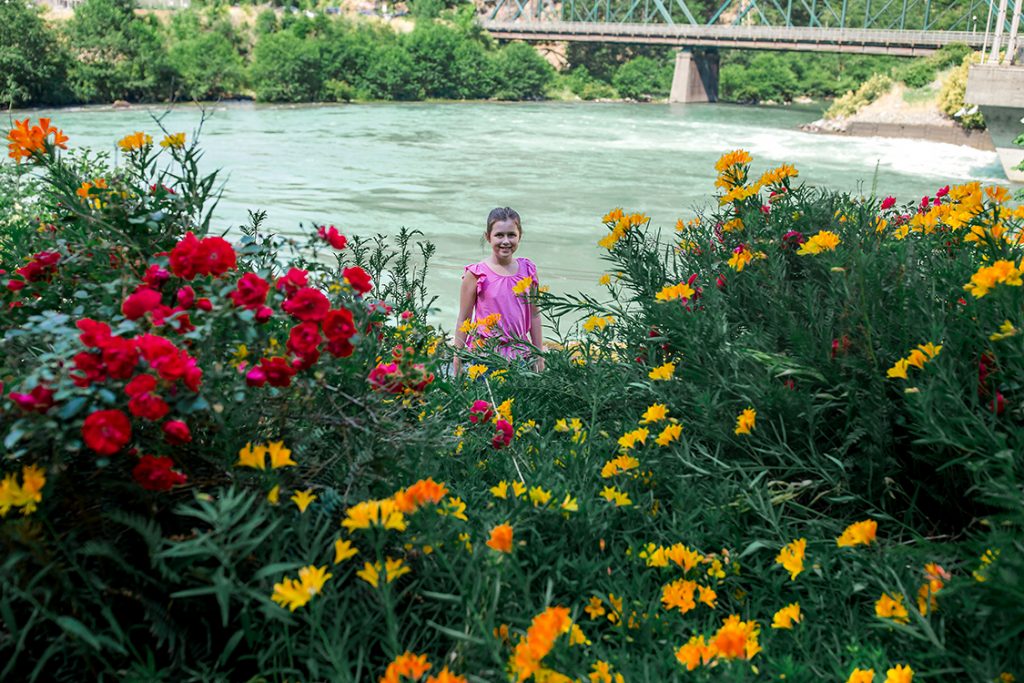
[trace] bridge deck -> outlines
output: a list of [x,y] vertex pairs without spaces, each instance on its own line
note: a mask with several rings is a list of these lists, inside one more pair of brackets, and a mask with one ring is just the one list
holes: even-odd
[[495,38],[506,40],[600,42],[615,42],[637,44],[659,44],[683,47],[730,47],[754,49],[865,53],[913,56],[931,53],[950,43],[964,43],[975,49],[983,47],[984,34],[980,32],[791,27],[716,25],[614,23],[515,20],[507,21],[483,19],[482,26]]

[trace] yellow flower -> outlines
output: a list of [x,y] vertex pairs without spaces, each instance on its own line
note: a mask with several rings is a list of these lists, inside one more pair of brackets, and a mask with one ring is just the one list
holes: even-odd
[[680,543],[677,543],[666,549],[666,558],[682,568],[684,572],[688,572],[704,560],[703,556],[698,552]]
[[943,347],[940,345],[936,345],[930,342],[920,345],[917,348],[924,352],[927,356],[929,361],[935,358],[940,352]]
[[602,478],[609,478],[616,475],[639,467],[639,461],[626,453],[606,462],[602,468],[601,473]]
[[514,398],[507,399],[497,406],[496,411],[498,417],[504,419],[510,423],[513,423],[512,408]]
[[1007,319],[1000,326],[999,331],[990,335],[989,339],[992,341],[1002,341],[1017,334],[1019,330]]
[[715,170],[721,173],[735,166],[749,164],[752,160],[751,154],[744,150],[740,149],[723,154],[715,163]]
[[273,601],[293,612],[299,607],[303,606],[309,602],[313,596],[321,592],[325,583],[333,575],[326,572],[327,566],[317,568],[311,565],[299,569],[299,580],[285,577],[282,582],[274,585],[274,592],[271,597]]
[[888,618],[899,623],[904,624],[909,623],[909,617],[908,612],[903,603],[903,594],[898,594],[894,596],[884,592],[881,597],[875,602],[875,612],[878,617],[883,618]]
[[794,166],[787,164],[783,164],[777,168],[765,171],[758,182],[760,185],[783,185],[785,179],[798,176],[799,172]]
[[839,237],[836,233],[829,231],[820,231],[809,238],[801,246],[797,252],[798,255],[812,255],[819,254],[825,251],[834,251],[841,241]]
[[622,435],[616,442],[625,450],[632,448],[638,443],[642,444],[646,442],[646,439],[649,435],[649,430],[646,428],[638,428]]
[[661,447],[667,446],[680,438],[682,430],[682,426],[678,424],[668,424],[661,432],[654,442]]
[[492,495],[497,498],[503,499],[507,499],[508,487],[508,482],[502,479],[499,484],[490,488],[489,490]]
[[694,295],[695,291],[687,282],[681,282],[680,284],[665,286],[656,294],[655,299],[661,302],[665,302],[678,299],[684,301],[689,299]]
[[545,490],[537,485],[529,489],[529,498],[535,507],[545,506],[550,500],[552,496],[551,492]]
[[603,223],[616,223],[624,217],[623,208],[618,207],[608,212],[602,219],[601,219]]
[[184,132],[181,132],[167,135],[160,141],[160,146],[165,148],[182,149],[185,144],[186,136]]
[[405,517],[393,499],[389,499],[363,501],[346,509],[346,517],[340,524],[351,532],[357,529],[366,529],[372,526],[381,526],[389,530],[404,531],[406,527]]
[[734,251],[728,262],[729,266],[738,272],[742,272],[746,266],[755,258],[755,254],[744,245],[742,245]]
[[892,367],[887,370],[887,377],[892,378],[908,379],[907,372],[909,365],[908,359],[898,359]]
[[606,273],[602,274],[598,281],[599,285],[605,286],[609,285],[611,281],[611,276]]
[[668,362],[660,366],[653,368],[648,375],[649,379],[656,381],[667,381],[673,377],[675,370],[675,363]]
[[666,405],[657,403],[649,406],[643,414],[640,424],[648,424],[662,421],[667,418],[669,412]]
[[337,539],[334,544],[335,554],[334,564],[338,564],[358,554],[358,548],[354,547],[351,541],[347,540]]
[[596,596],[591,596],[589,600],[589,604],[583,609],[591,619],[596,619],[600,616],[604,615],[606,611],[600,598]]
[[290,499],[294,502],[299,509],[300,513],[304,513],[310,504],[317,499],[316,495],[312,493],[312,489],[308,489],[304,491],[296,491]]
[[475,380],[488,371],[488,366],[481,364],[475,364],[467,367],[467,374],[471,380]]
[[915,673],[909,665],[898,665],[895,667],[888,670],[887,669],[885,683],[911,683]]
[[852,524],[845,529],[842,534],[837,540],[837,547],[850,547],[860,545],[867,545],[876,540],[877,528],[877,521],[869,519]]
[[140,131],[126,136],[119,141],[118,144],[122,151],[127,153],[140,150],[152,144],[152,136]]
[[632,502],[627,493],[620,491],[614,487],[605,487],[599,495],[609,502],[614,502],[617,507],[628,506],[632,504]]
[[596,329],[604,330],[607,326],[614,325],[616,319],[612,316],[590,316],[583,324],[584,330],[589,333],[594,331]]
[[699,596],[698,601],[713,609],[717,607],[716,601],[717,599],[717,593],[712,588],[700,585],[697,586]]
[[356,572],[357,576],[377,589],[382,575],[389,584],[401,576],[410,573],[411,569],[405,565],[402,559],[387,557],[383,568],[379,562],[375,563],[365,562],[363,569]]
[[803,561],[805,556],[806,542],[805,537],[791,542],[781,549],[775,561],[789,571],[793,581],[803,570]]
[[512,484],[514,494],[517,499],[522,496],[526,493],[527,489],[525,484],[519,481],[513,481]]
[[988,578],[987,574],[990,567],[1000,555],[1000,549],[986,549],[980,559],[981,565],[971,573],[977,582],[985,582]]
[[533,284],[533,278],[529,276],[526,276],[515,284],[512,289],[513,293],[517,295],[521,295],[527,293]]
[[799,623],[802,619],[801,609],[799,603],[794,602],[779,610],[773,615],[772,629],[792,629],[794,623]]
[[579,508],[577,499],[571,496],[568,492],[559,507],[564,512],[577,512]]
[[267,443],[267,450],[270,456],[271,463],[271,467],[275,469],[288,466],[294,466],[298,464],[291,458],[291,451],[283,445],[283,441]]
[[[380,683],[398,683],[403,678],[413,681],[419,680],[432,666],[427,660],[427,654],[416,655],[409,650],[394,659],[388,666],[383,677],[380,679]],[[443,681],[438,678],[430,678],[437,683],[458,683],[450,678]],[[440,675],[448,671],[446,667]]]
[[[624,676],[620,673],[611,674],[611,665],[607,662],[598,659],[592,666],[592,671],[587,675],[591,683],[624,683]],[[585,644],[589,644],[588,640]]]
[[749,406],[748,408],[743,410],[741,414],[737,417],[736,426],[734,430],[734,435],[749,435],[756,426],[756,410]]
[[275,506],[279,504],[280,490],[280,485],[276,485],[267,493],[267,500],[270,504]]
[[905,360],[908,365],[921,369],[923,368],[928,359],[924,352],[918,349],[913,349]]
[[851,673],[846,683],[873,683],[875,674],[874,669],[863,669],[855,668]]
[[1012,261],[1004,260],[998,260],[990,266],[983,266],[971,277],[970,282],[964,285],[964,289],[970,292],[976,299],[984,296],[999,283],[1009,286],[1021,286],[1024,282],[1021,277],[1023,272],[1018,269]]
[[446,504],[437,509],[437,513],[443,516],[452,516],[462,521],[469,521],[465,513],[466,505],[459,497],[449,497]]
[[267,451],[266,445],[258,445],[254,446],[249,442],[239,452],[239,459],[235,466],[238,467],[249,467],[262,470],[266,468],[265,458]]

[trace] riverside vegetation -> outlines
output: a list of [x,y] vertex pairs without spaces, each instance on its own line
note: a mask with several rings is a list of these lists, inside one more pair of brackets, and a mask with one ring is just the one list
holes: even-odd
[[[476,7],[467,3],[448,8],[435,0],[418,0],[412,4],[415,29],[403,35],[378,22],[277,12],[267,7],[252,16],[252,24],[232,21],[226,6],[217,3],[171,14],[169,20],[136,13],[132,0],[85,0],[64,24],[44,22],[38,11],[18,2],[0,3],[0,64],[6,76],[0,87],[0,100],[12,106],[220,99],[246,96],[269,102],[448,99],[628,98],[641,100],[668,96],[674,62],[673,50],[647,46],[569,45],[564,70],[556,71],[530,46],[519,42],[500,46],[475,24]],[[910,60],[874,56],[722,51],[721,94],[724,100],[786,102],[800,97],[833,98],[855,90],[874,74],[887,74],[912,84],[932,79],[939,65],[933,57]]]
[[542,374],[504,364],[486,348],[474,349],[464,377],[450,377],[444,335],[424,322],[432,300],[422,283],[435,247],[404,231],[396,240],[352,238],[334,226],[311,226],[308,241],[268,235],[259,212],[229,240],[211,220],[217,176],[200,174],[197,134],[125,131],[118,163],[81,149],[45,119],[18,121],[7,137],[14,162],[0,165],[0,276],[2,280],[0,545],[0,673],[11,680],[208,681],[739,681],[768,680],[908,683],[913,680],[1012,681],[1023,674],[1024,573],[1024,319],[1023,211],[1003,187],[945,186],[924,199],[848,195],[806,186],[789,164],[758,174],[742,149],[722,155],[714,198],[699,215],[662,231],[646,216],[616,209],[595,222],[595,238],[608,263],[604,298],[536,293],[557,343]]

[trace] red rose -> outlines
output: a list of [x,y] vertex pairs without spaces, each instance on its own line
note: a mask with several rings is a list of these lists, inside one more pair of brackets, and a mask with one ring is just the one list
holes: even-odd
[[228,271],[234,269],[237,264],[236,254],[229,242],[219,237],[209,237],[201,240],[196,253],[196,258],[198,262],[197,268],[199,273],[219,277]]
[[304,322],[292,328],[287,344],[287,348],[298,356],[308,356],[316,353],[321,342],[321,338],[318,325],[312,322]]
[[339,337],[339,338],[329,340],[326,346],[326,350],[334,356],[337,357],[350,357],[354,351],[354,347],[353,346],[348,338]]
[[131,438],[131,424],[129,418],[121,410],[104,410],[91,413],[85,420],[82,429],[82,434],[86,445],[95,452],[101,455],[111,455],[115,453],[128,443]]
[[378,389],[391,393],[397,393],[401,392],[402,386],[402,374],[396,362],[386,364],[380,363],[371,371],[368,377],[369,383]]
[[235,307],[243,307],[247,309],[257,309],[264,305],[269,291],[269,283],[254,273],[246,273],[239,280],[235,289],[228,294]]
[[286,275],[277,279],[276,284],[276,289],[280,291],[284,291],[287,297],[291,297],[300,289],[308,285],[307,271],[295,268],[291,268]]
[[24,266],[15,270],[15,273],[19,275],[29,282],[44,280],[48,280],[52,274],[56,273],[56,266],[60,259],[60,254],[57,252],[50,252],[44,251],[35,254],[30,262]]
[[135,320],[142,317],[148,312],[160,305],[161,301],[161,294],[155,290],[144,286],[138,289],[124,300],[122,306],[122,312],[129,320]]
[[192,438],[189,427],[185,422],[178,420],[172,420],[164,423],[162,429],[164,436],[166,442],[172,445],[182,445],[191,442]]
[[304,287],[298,291],[282,305],[283,310],[297,319],[304,321],[319,321],[324,318],[330,307],[330,303],[324,294],[312,287]]
[[170,409],[167,403],[157,395],[152,393],[147,392],[133,396],[129,402],[128,407],[133,416],[152,421],[157,421],[162,419],[169,413]]
[[347,238],[338,232],[336,228],[333,225],[328,227],[321,226],[318,230],[318,236],[326,241],[334,248],[340,250],[345,249],[347,242]]
[[354,267],[343,269],[343,277],[350,285],[355,290],[361,294],[365,294],[372,290],[373,285],[369,275],[360,267],[356,266]]
[[157,386],[157,381],[155,377],[145,374],[140,374],[133,378],[125,387],[124,391],[130,397],[136,396],[154,391]]
[[246,382],[252,386],[261,386],[265,383],[278,387],[286,387],[290,385],[292,377],[297,373],[284,357],[274,357],[272,358],[262,358],[259,365],[247,374]]
[[84,318],[76,322],[76,327],[83,332],[79,337],[83,344],[90,347],[98,347],[103,346],[105,342],[111,338],[111,328],[105,323],[99,322],[88,318]]
[[196,262],[196,255],[199,245],[199,241],[190,230],[175,246],[169,254],[169,264],[171,272],[176,276],[190,281],[197,275]]
[[152,288],[158,289],[169,279],[171,274],[165,269],[156,264],[149,266],[143,277],[143,281]]
[[189,309],[195,304],[195,290],[190,286],[186,286],[179,289],[176,294],[176,299],[179,306],[183,309]]
[[880,205],[881,210],[886,210],[891,208],[896,205],[896,200],[894,196],[889,196],[882,200],[881,207]]
[[54,391],[40,383],[27,393],[23,393],[11,392],[8,396],[13,401],[23,410],[45,414],[54,404]]
[[104,365],[100,356],[94,353],[84,351],[77,354],[73,357],[73,362],[75,366],[75,370],[71,375],[73,382],[80,387],[89,387],[94,383],[103,382],[106,378],[106,374]]
[[333,340],[341,338],[348,339],[352,337],[356,332],[352,313],[348,310],[344,308],[329,310],[324,317],[322,324],[324,334],[329,340]]
[[139,353],[132,341],[119,337],[112,337],[104,343],[102,348],[103,360],[108,374],[115,379],[123,380],[129,378],[134,372],[139,360]]
[[182,485],[187,481],[187,477],[183,474],[172,469],[174,464],[171,458],[164,456],[143,455],[132,471],[133,477],[142,488],[152,491],[166,491],[177,485]]

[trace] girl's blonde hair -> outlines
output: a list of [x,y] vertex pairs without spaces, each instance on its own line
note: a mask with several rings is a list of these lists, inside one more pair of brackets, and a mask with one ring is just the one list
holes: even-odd
[[497,222],[510,220],[514,222],[519,233],[522,234],[522,229],[520,215],[513,209],[509,207],[500,207],[492,209],[487,218],[485,235],[489,238],[493,225]]

